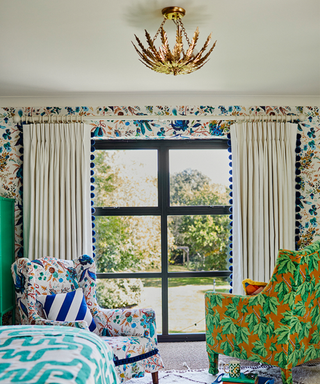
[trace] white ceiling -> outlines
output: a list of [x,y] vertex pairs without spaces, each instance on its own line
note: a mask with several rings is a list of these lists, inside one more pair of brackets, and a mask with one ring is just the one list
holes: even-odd
[[[212,105],[226,100],[243,106],[246,99],[249,103],[267,101],[285,105],[320,105],[320,0],[206,0],[99,0],[0,0],[0,101],[0,105],[47,104],[53,100],[70,100],[86,102],[99,101],[115,105],[132,105],[173,102],[177,105],[185,103],[196,105],[200,102]],[[172,4],[187,9],[183,22],[190,37],[198,25],[200,30],[199,49],[211,31],[213,41],[217,40],[217,44],[208,63],[200,70],[188,75],[172,76],[153,72],[140,63],[131,42],[136,34],[144,44],[144,28],[153,36],[162,21],[161,9]],[[168,20],[164,28],[175,33]]]

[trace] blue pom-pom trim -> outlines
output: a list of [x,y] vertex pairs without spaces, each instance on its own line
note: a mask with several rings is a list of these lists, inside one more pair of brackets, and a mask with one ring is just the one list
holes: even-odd
[[[90,173],[91,176],[90,179],[91,184],[90,189],[91,191],[90,196],[91,200],[92,224],[92,228],[95,228],[95,224],[94,222],[96,218],[94,217],[95,209],[93,208],[94,204],[93,198],[94,200],[95,194],[92,192],[95,190],[95,186],[93,184],[95,181],[94,175],[94,171],[95,163],[93,162],[95,158],[93,152],[95,152],[95,140],[91,138],[91,150],[90,161],[91,159],[90,168],[91,168]],[[94,244],[96,241],[95,237],[96,231],[92,230],[92,244]],[[95,245],[92,245],[93,252],[95,249],[96,249]],[[95,258],[95,254],[94,251],[92,254],[93,258]],[[91,132],[91,136],[93,136],[93,132]]]
[[298,244],[300,239],[300,224],[301,216],[299,213],[301,210],[301,199],[302,197],[300,192],[302,179],[300,175],[301,175],[301,168],[300,170],[301,164],[301,157],[299,154],[301,151],[301,134],[297,134],[296,148],[295,152],[297,153],[296,158],[296,162],[295,166],[296,166],[295,172],[296,176],[295,180],[296,184],[296,192],[295,209],[296,215],[295,217],[297,221],[295,223],[296,226],[295,231],[295,248],[296,250],[300,249]]
[[[233,239],[232,235],[233,217],[233,213],[232,215],[233,210],[232,208],[233,202],[233,198],[232,200],[233,194],[232,190],[233,188],[233,180],[232,173],[233,175],[232,162],[232,158],[231,139],[231,135],[229,132],[228,141],[228,151],[230,152],[229,159],[230,160],[229,165],[230,168],[229,173],[231,176],[229,179],[230,184],[229,186],[230,190],[229,195],[231,198],[228,203],[232,206],[228,208],[230,213],[229,218],[230,219],[229,226],[230,226],[229,249],[230,249],[229,254],[231,257],[229,258],[229,262],[231,265],[230,264],[229,269],[232,273],[233,269],[233,250],[232,252],[233,245],[232,241]],[[229,276],[230,280],[230,286],[232,287],[233,281],[233,276],[232,274]],[[230,292],[231,293],[232,293],[232,289],[231,287]]]

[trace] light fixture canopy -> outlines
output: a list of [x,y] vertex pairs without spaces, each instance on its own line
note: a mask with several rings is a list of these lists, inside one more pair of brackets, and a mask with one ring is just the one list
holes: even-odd
[[[136,35],[135,36],[139,48],[133,43],[132,43],[137,52],[140,57],[140,61],[149,68],[157,72],[161,73],[177,75],[182,74],[189,74],[199,69],[209,60],[209,56],[216,45],[216,41],[205,54],[211,40],[211,34],[209,35],[200,51],[196,53],[195,47],[199,37],[199,30],[198,26],[194,34],[192,40],[190,41],[181,20],[186,13],[184,8],[172,6],[161,9],[164,18],[153,39],[151,37],[149,33],[145,29],[145,34],[148,45],[146,49]],[[172,50],[170,50],[168,40],[167,34],[163,27],[167,20],[172,20],[176,27],[176,42]],[[155,41],[160,33],[162,46],[161,44],[158,50],[155,45]],[[184,50],[183,42],[183,34],[188,45]]]

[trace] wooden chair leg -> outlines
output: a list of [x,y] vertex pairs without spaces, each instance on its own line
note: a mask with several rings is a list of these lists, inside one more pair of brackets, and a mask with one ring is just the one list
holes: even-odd
[[282,383],[285,384],[292,384],[292,369],[281,369],[281,373]]
[[157,372],[153,372],[152,375],[152,380],[153,384],[157,384],[159,383],[158,378],[158,370]]

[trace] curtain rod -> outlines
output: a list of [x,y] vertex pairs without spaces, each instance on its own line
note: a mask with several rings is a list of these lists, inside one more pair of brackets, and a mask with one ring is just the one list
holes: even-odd
[[55,122],[59,119],[66,122],[73,121],[82,122],[80,121],[95,120],[107,120],[111,121],[116,120],[125,120],[129,121],[134,120],[154,120],[158,121],[177,120],[199,120],[214,121],[212,120],[221,121],[245,121],[266,120],[291,121],[295,120],[302,121],[307,117],[303,114],[297,115],[296,114],[286,115],[281,114],[275,115],[268,115],[264,114],[262,115],[245,115],[235,116],[213,115],[208,116],[184,115],[180,116],[146,115],[93,115],[89,116],[75,115],[56,115],[42,116],[38,115],[34,116],[14,116],[13,119],[15,123],[19,123],[23,121],[30,122],[48,121]]

